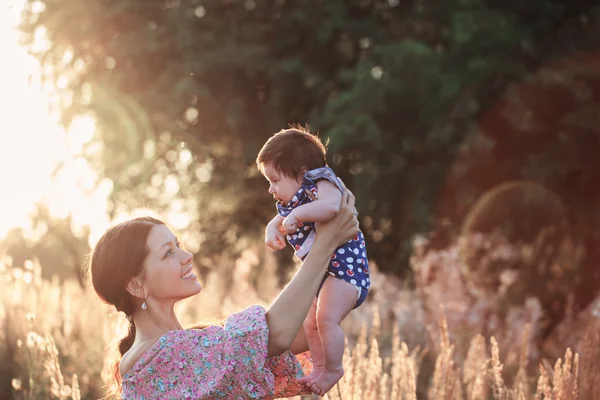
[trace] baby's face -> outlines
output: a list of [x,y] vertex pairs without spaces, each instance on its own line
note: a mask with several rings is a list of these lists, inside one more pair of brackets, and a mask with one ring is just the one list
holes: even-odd
[[263,167],[264,175],[269,182],[269,192],[273,195],[274,199],[283,204],[287,204],[301,187],[301,181],[282,174],[273,167],[272,163],[266,163]]

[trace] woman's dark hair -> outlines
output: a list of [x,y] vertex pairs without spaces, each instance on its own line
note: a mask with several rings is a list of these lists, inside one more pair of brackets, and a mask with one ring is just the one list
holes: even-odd
[[[157,225],[164,225],[163,221],[150,217],[140,217],[118,224],[108,229],[99,240],[92,251],[88,267],[88,271],[94,289],[100,298],[106,303],[114,306],[116,310],[124,313],[130,322],[127,336],[120,340],[118,346],[120,358],[130,349],[135,338],[135,327],[132,316],[138,301],[125,289],[132,278],[140,274],[143,270],[144,262],[148,254],[147,239],[152,228]],[[120,359],[115,363],[114,372],[114,378],[120,391],[121,385],[119,366]]]

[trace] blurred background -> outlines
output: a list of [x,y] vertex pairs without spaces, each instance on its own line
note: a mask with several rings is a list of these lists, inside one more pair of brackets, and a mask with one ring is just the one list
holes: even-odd
[[[501,392],[533,398],[542,364],[552,391],[556,360],[570,347],[586,361],[566,385],[583,398],[600,398],[600,387],[593,366],[600,355],[597,297],[600,281],[600,3],[589,0],[331,0],[325,1],[249,0],[4,0],[0,6],[0,181],[3,185],[0,214],[0,398],[99,398],[107,394],[109,359],[106,353],[125,328],[118,315],[105,323],[106,310],[87,285],[81,271],[91,247],[107,227],[132,216],[152,214],[167,221],[194,256],[196,269],[205,287],[202,295],[179,306],[185,322],[211,320],[255,303],[267,305],[298,267],[289,248],[276,253],[265,248],[262,232],[276,209],[253,160],[268,137],[291,124],[305,125],[329,142],[328,163],[355,194],[374,275],[370,299],[344,322],[350,349],[359,349],[346,359],[359,363],[361,347],[378,371],[358,393],[349,388],[350,372],[337,390],[341,398],[397,398],[414,392],[418,398],[503,398]],[[493,364],[490,337],[498,341],[504,372],[496,376],[486,368]],[[404,355],[404,367],[413,369],[414,389],[392,361]],[[483,342],[481,366],[471,358]],[[474,382],[484,382],[481,396]]]

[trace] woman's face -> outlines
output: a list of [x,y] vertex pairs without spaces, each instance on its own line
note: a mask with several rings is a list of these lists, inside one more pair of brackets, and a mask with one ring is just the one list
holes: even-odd
[[180,248],[176,236],[164,225],[155,225],[150,231],[147,240],[149,252],[145,262],[144,285],[147,291],[147,295],[155,300],[176,301],[198,294],[202,289],[193,271],[192,254]]

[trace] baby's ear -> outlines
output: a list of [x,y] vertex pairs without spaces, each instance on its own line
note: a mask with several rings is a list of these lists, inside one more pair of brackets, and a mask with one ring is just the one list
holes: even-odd
[[301,180],[304,176],[310,169],[307,167],[305,166],[301,168],[299,172],[299,179]]

